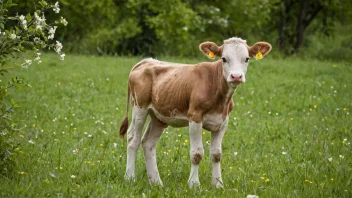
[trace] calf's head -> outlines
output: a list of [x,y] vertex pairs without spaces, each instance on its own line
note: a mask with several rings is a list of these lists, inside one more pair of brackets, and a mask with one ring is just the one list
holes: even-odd
[[260,59],[268,54],[272,48],[270,44],[266,42],[257,42],[252,46],[248,46],[245,40],[239,39],[241,38],[234,38],[236,37],[225,40],[223,45],[220,47],[213,42],[204,42],[200,44],[200,50],[207,56],[213,60],[216,56],[221,57],[222,61],[223,74],[225,79],[230,87],[235,87],[244,82],[245,82],[245,76],[250,58]]

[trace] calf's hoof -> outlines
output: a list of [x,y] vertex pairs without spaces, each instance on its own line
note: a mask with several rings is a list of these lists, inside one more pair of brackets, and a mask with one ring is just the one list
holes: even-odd
[[125,181],[130,182],[135,182],[135,176],[134,175],[130,175],[126,173],[124,177]]
[[188,184],[190,189],[195,188],[201,187],[200,186],[200,182],[198,181],[188,181]]

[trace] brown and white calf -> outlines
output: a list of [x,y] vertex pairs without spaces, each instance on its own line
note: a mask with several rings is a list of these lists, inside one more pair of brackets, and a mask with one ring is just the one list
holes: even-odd
[[[266,42],[257,42],[252,46],[248,46],[245,40],[238,38],[230,38],[220,47],[211,41],[200,44],[200,50],[210,58],[222,57],[214,62],[204,62],[196,64],[183,64],[164,62],[150,58],[142,60],[132,68],[129,78],[128,97],[126,116],[121,124],[120,133],[122,138],[127,131],[127,163],[125,179],[130,180],[135,180],[135,163],[137,150],[142,142],[149,182],[148,183],[162,185],[157,166],[156,157],[156,145],[165,128],[169,125],[175,127],[182,127],[189,126],[191,169],[188,183],[190,188],[200,185],[198,174],[199,164],[203,157],[204,153],[202,142],[202,128],[211,132],[211,139],[210,156],[212,163],[212,186],[223,187],[220,165],[222,152],[221,143],[228,124],[229,115],[234,106],[232,97],[237,86],[245,81],[245,75],[247,70],[249,58],[266,56],[271,51],[271,45]],[[132,121],[131,125],[128,129],[128,111],[131,95],[133,100]],[[142,129],[148,115],[152,117],[142,139]]]

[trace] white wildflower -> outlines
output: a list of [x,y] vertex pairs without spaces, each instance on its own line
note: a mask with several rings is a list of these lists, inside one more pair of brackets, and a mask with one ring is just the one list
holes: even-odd
[[247,198],[260,198],[256,195],[247,195]]
[[60,60],[64,60],[65,54],[61,54],[60,56]]
[[16,37],[16,34],[12,34],[14,33],[10,34],[9,38],[14,39],[16,39],[17,35]]
[[339,155],[339,156],[342,160],[344,157],[343,155]]
[[327,159],[329,160],[327,161],[332,162],[333,158],[331,157]]
[[234,155],[235,159],[238,154],[238,152],[234,152]]
[[73,179],[77,177],[75,175],[71,175],[69,176]]
[[36,144],[35,143],[33,140],[29,140],[28,143],[32,144]]
[[283,150],[282,154],[285,155],[288,153],[284,151]]
[[60,13],[59,2],[57,1],[54,6],[53,10],[55,13],[59,13],[59,11]]
[[113,143],[113,147],[116,148],[117,148],[117,143]]

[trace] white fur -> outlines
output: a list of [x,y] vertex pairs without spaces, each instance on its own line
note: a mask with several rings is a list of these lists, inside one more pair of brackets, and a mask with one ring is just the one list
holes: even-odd
[[[190,121],[189,125],[190,141],[190,157],[192,161],[195,156],[195,155],[200,154],[202,158],[204,155],[204,151],[202,141],[202,123],[198,123]],[[198,174],[199,164],[196,164],[192,162],[190,175],[189,178],[188,183],[190,188],[196,187],[200,186],[199,178]]]
[[145,133],[144,134],[142,141],[142,145],[146,162],[146,166],[148,175],[148,179],[150,184],[156,184],[162,186],[163,184],[160,178],[157,166],[156,155],[156,146],[158,141],[164,130],[164,127],[160,125],[159,121],[153,116],[151,116],[151,120]]
[[247,71],[248,63],[245,62],[246,58],[249,58],[249,55],[247,47],[246,41],[239,38],[230,38],[232,39],[225,40],[222,55],[222,56],[228,61],[223,63],[223,69],[224,77],[231,87],[235,87],[236,85],[237,84],[232,84],[233,82],[233,78],[232,80],[231,75],[242,75],[242,81],[240,82],[245,82],[245,75]]
[[127,180],[135,180],[135,163],[137,151],[140,145],[141,141],[141,137],[143,126],[145,122],[147,115],[147,109],[134,106],[132,110],[132,122],[130,126],[127,131],[127,140],[128,144],[127,151],[127,162],[125,178]]
[[215,161],[213,155],[220,155],[220,157],[222,153],[222,149],[221,145],[224,134],[228,124],[228,116],[223,123],[219,131],[215,132],[212,133],[212,138],[210,150],[210,158],[212,161],[212,185],[218,187],[216,188],[223,187],[222,177],[221,174],[220,162]]

